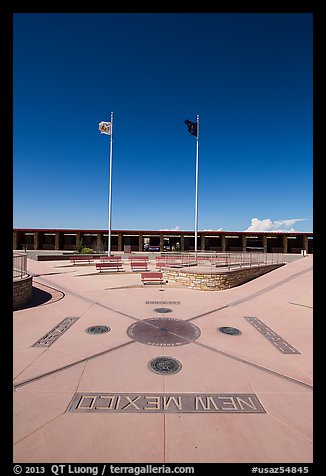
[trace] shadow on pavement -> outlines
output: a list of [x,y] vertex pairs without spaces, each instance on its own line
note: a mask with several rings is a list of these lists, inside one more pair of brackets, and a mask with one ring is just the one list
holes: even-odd
[[18,308],[17,310],[21,310],[30,308],[46,304],[51,302],[55,302],[63,298],[65,294],[59,291],[55,291],[52,293],[39,288],[33,285],[32,290],[32,296],[30,300],[26,303]]

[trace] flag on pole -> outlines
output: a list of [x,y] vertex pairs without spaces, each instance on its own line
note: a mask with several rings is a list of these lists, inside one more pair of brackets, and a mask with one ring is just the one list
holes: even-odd
[[112,122],[105,122],[103,121],[99,123],[99,129],[102,134],[111,135],[112,133]]
[[183,122],[186,124],[187,124],[188,130],[189,131],[191,135],[193,135],[197,137],[197,123],[191,121],[187,119]]

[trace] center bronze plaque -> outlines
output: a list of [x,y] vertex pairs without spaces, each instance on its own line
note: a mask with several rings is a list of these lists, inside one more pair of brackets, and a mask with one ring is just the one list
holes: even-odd
[[189,344],[200,336],[200,329],[193,324],[182,320],[170,318],[158,318],[149,318],[135,323],[130,326],[127,331],[129,337],[136,341],[147,345],[166,346],[173,346]]

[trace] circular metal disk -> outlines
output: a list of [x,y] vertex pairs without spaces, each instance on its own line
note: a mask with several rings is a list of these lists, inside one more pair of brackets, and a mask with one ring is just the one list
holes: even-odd
[[158,313],[168,313],[172,312],[172,309],[168,308],[160,307],[162,308],[155,308],[154,311]]
[[154,359],[149,362],[149,366],[152,371],[159,374],[171,374],[176,373],[180,371],[182,367],[181,363],[176,359],[169,357],[164,357],[166,356],[162,357],[158,357]]
[[241,335],[242,333],[239,329],[231,327],[221,327],[217,329],[224,334],[233,335]]
[[103,325],[95,325],[97,326],[92,326],[86,329],[86,332],[90,334],[102,334],[110,331],[111,329],[110,327]]
[[127,331],[129,337],[138,342],[149,345],[166,346],[173,346],[189,344],[191,342],[197,339],[201,333],[199,328],[193,324],[183,320],[168,318],[162,318],[158,317],[156,318],[149,318],[135,323],[130,326]]

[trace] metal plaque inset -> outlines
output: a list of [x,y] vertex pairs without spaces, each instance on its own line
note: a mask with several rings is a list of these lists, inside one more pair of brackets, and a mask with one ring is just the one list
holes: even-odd
[[97,326],[92,326],[86,329],[85,331],[90,334],[94,334],[96,335],[106,333],[110,331],[111,329],[110,327],[103,325],[95,325]]
[[176,359],[169,357],[162,356],[164,357],[158,357],[150,361],[149,365],[150,369],[156,373],[161,374],[172,374],[176,373],[180,371],[182,367],[181,363]]
[[173,312],[172,309],[163,307],[159,308],[155,308],[154,311],[158,313],[168,313]]
[[217,329],[222,333],[229,335],[241,335],[242,333],[239,329],[232,327],[221,327]]
[[79,319],[79,317],[67,317],[35,343],[34,342],[33,347],[49,347]]
[[233,393],[214,394],[188,393],[174,394],[150,393],[134,393],[123,394],[113,393],[76,393],[73,398],[67,410],[68,412],[101,413],[230,413],[266,413],[264,408],[256,395],[244,393],[237,394]]
[[135,323],[130,326],[127,331],[129,337],[136,341],[147,345],[168,346],[186,345],[195,340],[199,337],[201,333],[199,328],[193,324],[183,320],[168,318],[149,318]]
[[246,320],[252,325],[270,342],[281,352],[284,354],[302,354],[287,342],[275,332],[271,329],[259,319],[255,317],[245,317]]

